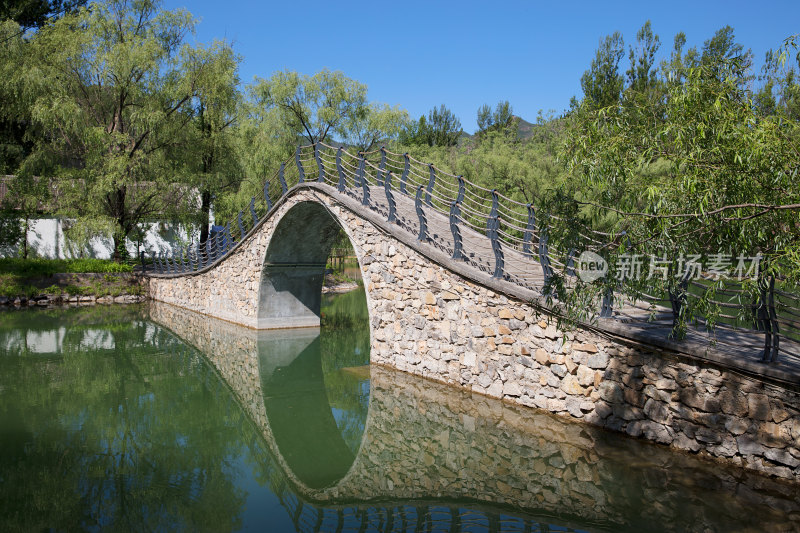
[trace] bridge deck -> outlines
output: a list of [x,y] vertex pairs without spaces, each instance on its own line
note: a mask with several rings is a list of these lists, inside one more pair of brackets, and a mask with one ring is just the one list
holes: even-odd
[[[616,301],[612,319],[598,319],[597,324],[600,328],[677,351],[685,352],[757,375],[763,375],[800,383],[800,344],[782,337],[778,363],[767,364],[760,361],[764,348],[764,333],[719,325],[710,332],[702,323],[690,328],[685,339],[681,341],[672,341],[672,310],[663,306],[655,306],[653,311],[647,302]],[[538,258],[525,256],[520,250],[508,248],[505,242],[503,250],[505,279],[540,294],[544,284],[544,274]],[[494,256],[490,240],[486,234],[460,223],[460,231],[464,253],[464,263],[478,272],[491,275],[494,271]],[[426,243],[451,256],[455,247],[448,216],[427,206],[424,209],[430,240]],[[392,195],[396,205],[397,225],[413,235],[419,235],[420,222],[416,210],[414,197],[396,192]],[[369,206],[386,219],[389,212],[389,204],[383,187],[370,186],[369,191]],[[360,202],[363,198],[362,187],[350,187],[345,190],[346,195]],[[341,194],[334,187],[324,186],[334,196]]]

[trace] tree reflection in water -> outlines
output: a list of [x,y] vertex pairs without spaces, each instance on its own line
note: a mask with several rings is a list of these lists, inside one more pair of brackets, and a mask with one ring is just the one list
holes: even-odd
[[[322,333],[263,334],[158,303],[150,308],[150,319],[138,308],[117,307],[54,313],[29,311],[3,315],[0,325],[0,514],[3,530],[64,529],[142,530],[147,529],[233,530],[259,526],[273,530],[456,531],[669,531],[796,530],[800,514],[795,487],[539,412],[515,407],[387,369],[365,369],[370,337],[361,294],[343,295],[341,311],[327,311]],[[340,312],[357,317],[346,320],[335,317]]]

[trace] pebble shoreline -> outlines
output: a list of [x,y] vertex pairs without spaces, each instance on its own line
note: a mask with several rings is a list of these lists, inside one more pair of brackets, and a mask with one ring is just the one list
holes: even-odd
[[39,295],[31,298],[23,297],[8,298],[0,295],[0,306],[19,307],[28,307],[39,306],[43,307],[67,304],[86,305],[96,304],[129,303],[136,303],[145,301],[148,297],[145,295],[126,295],[112,296],[108,295],[102,296],[89,295],[73,296],[49,295]]

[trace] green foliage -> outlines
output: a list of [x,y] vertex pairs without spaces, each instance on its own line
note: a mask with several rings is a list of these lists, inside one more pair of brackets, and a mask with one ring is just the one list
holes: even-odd
[[112,261],[92,258],[74,259],[34,259],[0,258],[0,272],[30,277],[37,276],[49,276],[56,273],[119,273],[132,272],[131,265]]
[[37,137],[36,147],[22,165],[18,174],[26,181],[37,175],[54,175],[59,177],[59,212],[77,218],[104,218],[114,222],[115,258],[120,259],[125,239],[142,220],[177,212],[188,199],[187,188],[177,185],[175,177],[176,160],[168,156],[180,146],[190,146],[186,124],[192,118],[194,98],[224,92],[214,88],[232,81],[228,78],[220,79],[223,69],[216,62],[230,62],[230,56],[223,47],[204,49],[182,45],[183,37],[193,29],[194,21],[186,11],[160,11],[157,3],[147,0],[134,2],[110,1],[96,3],[44,26],[31,39],[25,55],[26,68],[19,68],[14,80],[25,101],[30,102],[30,119],[49,135]]
[[34,28],[40,28],[50,19],[57,17],[65,13],[69,13],[86,4],[86,0],[18,0],[14,1],[5,1],[0,4],[0,21],[7,20],[11,20],[20,25],[23,29]]
[[597,109],[608,107],[618,103],[624,84],[624,79],[619,72],[619,63],[624,53],[624,41],[620,32],[615,32],[611,35],[607,36],[601,41],[595,57],[591,63],[590,69],[584,72],[580,81],[584,94],[584,105]]
[[401,132],[408,127],[409,119],[407,111],[396,106],[392,107],[385,104],[372,103],[364,107],[349,121],[349,125],[344,137],[345,142],[360,151],[369,151],[380,144],[387,143],[397,139]]
[[462,133],[460,121],[443,103],[438,108],[434,107],[429,113],[427,117],[421,116],[418,122],[411,122],[399,136],[399,143],[407,145],[421,145],[445,147],[453,146],[457,144]]
[[25,236],[23,220],[19,218],[18,214],[7,210],[0,210],[0,250],[4,249],[7,251],[16,251]]
[[[788,283],[798,280],[800,180],[797,170],[800,165],[800,122],[791,118],[790,105],[779,106],[773,96],[783,90],[790,95],[794,89],[792,76],[769,75],[768,84],[756,97],[750,91],[750,53],[735,40],[732,28],[724,27],[705,43],[700,55],[693,49],[684,53],[685,36],[678,34],[671,57],[662,63],[660,75],[647,74],[651,53],[640,53],[629,74],[630,86],[621,94],[620,105],[598,106],[595,98],[586,97],[569,117],[564,157],[576,180],[572,185],[580,194],[573,196],[580,205],[584,224],[596,223],[592,214],[613,213],[604,220],[612,236],[625,231],[626,237],[604,251],[612,265],[622,253],[674,257],[692,254],[707,258],[717,253],[765,257],[767,271],[783,276]],[[694,304],[713,323],[712,286]],[[673,277],[655,287],[631,287],[661,294],[674,289]],[[652,49],[658,38],[640,30],[640,50]],[[564,204],[564,211],[575,208]]]
[[658,69],[655,58],[661,43],[659,36],[653,33],[649,19],[637,33],[636,49],[632,45],[629,50],[630,69],[626,72],[628,87],[634,91],[642,93],[655,87],[658,82]]
[[484,104],[478,109],[477,116],[478,133],[483,134],[489,131],[504,131],[513,125],[513,109],[511,104],[507,101],[497,103],[494,111],[492,111],[488,104]]
[[367,105],[366,95],[367,86],[347,77],[342,72],[325,69],[311,76],[303,75],[287,70],[275,73],[268,79],[258,78],[253,90],[259,104],[265,109],[278,109],[283,124],[299,138],[304,138],[311,144],[325,141],[331,133],[346,136],[351,123],[359,117]]

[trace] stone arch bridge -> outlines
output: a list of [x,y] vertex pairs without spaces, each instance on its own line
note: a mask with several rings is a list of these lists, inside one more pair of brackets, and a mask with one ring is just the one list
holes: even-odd
[[[651,310],[608,296],[598,305],[599,319],[570,332],[558,331],[543,295],[554,268],[570,268],[570,256],[548,247],[547,227],[537,230],[533,208],[515,203],[502,203],[497,191],[484,191],[485,202],[476,200],[481,189],[470,189],[460,176],[448,180],[431,165],[423,168],[406,154],[399,156],[380,150],[380,163],[371,164],[363,153],[357,158],[316,146],[298,150],[293,165],[282,165],[276,176],[265,184],[263,196],[201,248],[158,259],[150,280],[150,298],[255,329],[318,326],[321,290],[326,259],[341,227],[352,242],[364,280],[370,320],[371,361],[519,404],[537,407],[685,450],[709,454],[753,469],[800,480],[800,365],[789,357],[780,368],[757,363],[758,355],[777,357],[776,337],[739,334],[719,334],[713,349],[702,332],[679,344],[668,339],[672,312],[647,322]],[[316,180],[310,182],[305,172],[314,167]],[[792,339],[783,339],[783,352]]]

